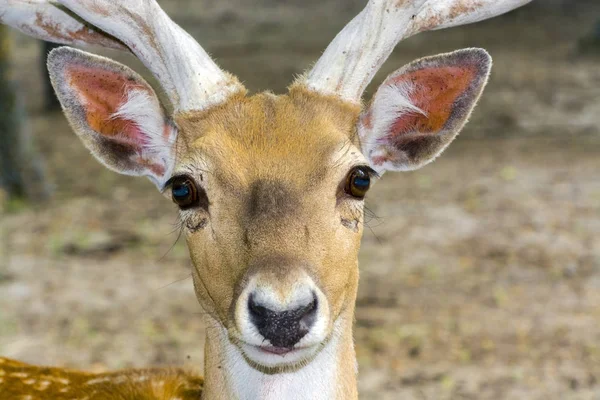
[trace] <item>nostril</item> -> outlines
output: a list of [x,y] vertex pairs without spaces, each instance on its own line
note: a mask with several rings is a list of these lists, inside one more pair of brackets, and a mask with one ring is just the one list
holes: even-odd
[[299,324],[299,329],[301,333],[305,335],[311,328],[315,321],[317,308],[318,308],[318,303],[316,298],[313,294],[313,300],[307,305],[300,310],[298,310]]
[[305,315],[316,312],[317,307],[317,301],[316,296],[315,298],[313,294],[313,300],[308,304],[299,310],[299,314]]
[[263,319],[267,317],[268,313],[268,309],[256,303],[252,294],[249,298],[248,303],[249,310],[251,315],[256,318],[261,319]]
[[[317,310],[317,301],[316,297],[313,297],[313,300],[305,306],[301,308],[303,309],[298,310],[298,315],[300,318],[301,322],[312,318],[313,320]],[[310,321],[309,327],[311,326],[314,321]]]

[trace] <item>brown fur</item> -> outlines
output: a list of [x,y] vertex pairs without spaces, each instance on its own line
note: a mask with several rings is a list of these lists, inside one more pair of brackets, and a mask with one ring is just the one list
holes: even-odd
[[[341,218],[360,219],[362,212],[360,203],[354,200],[338,202],[340,187],[351,165],[335,165],[329,158],[345,146],[355,152],[355,125],[359,109],[332,98],[323,97],[294,87],[288,96],[276,96],[266,93],[247,98],[235,98],[216,110],[196,115],[178,115],[176,121],[181,133],[178,153],[181,157],[175,171],[194,171],[199,163],[209,171],[201,178],[209,193],[210,205],[206,216],[210,222],[204,230],[186,235],[196,272],[196,285],[201,303],[227,327],[231,327],[229,311],[233,301],[235,288],[242,283],[249,265],[259,258],[276,255],[303,261],[311,266],[313,276],[323,289],[329,291],[339,313],[344,292],[352,274],[356,278],[356,257],[361,233],[351,231],[341,225]],[[340,254],[339,248],[348,247],[346,254]],[[206,277],[210,277],[210,284],[205,284]]]

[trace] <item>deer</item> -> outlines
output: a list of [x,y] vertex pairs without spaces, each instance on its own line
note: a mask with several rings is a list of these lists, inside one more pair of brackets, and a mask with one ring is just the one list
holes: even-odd
[[166,97],[164,104],[150,84],[126,65],[70,47],[61,47],[49,53],[48,68],[52,84],[73,130],[96,159],[119,174],[147,177],[177,207],[192,264],[192,279],[198,302],[206,313],[205,377],[178,369],[129,370],[100,374],[34,366],[0,358],[0,393],[8,393],[10,398],[99,399],[358,399],[357,366],[352,332],[359,277],[358,255],[364,224],[364,200],[369,190],[386,171],[412,171],[429,164],[444,151],[466,124],[489,78],[492,60],[484,49],[468,48],[416,60],[388,75],[367,104],[362,98],[366,88],[399,41],[420,32],[452,27],[488,19],[527,4],[532,0],[369,0],[364,9],[341,30],[314,65],[290,85],[285,95],[266,92],[250,95],[238,79],[220,68],[194,39],[168,17],[155,0],[0,0],[0,21],[36,38],[74,46],[94,45],[132,52],[153,73]]

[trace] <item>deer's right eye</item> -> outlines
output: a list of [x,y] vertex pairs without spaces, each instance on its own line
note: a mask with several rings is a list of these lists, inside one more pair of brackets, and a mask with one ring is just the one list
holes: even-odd
[[177,176],[173,178],[169,182],[171,189],[171,196],[174,202],[182,209],[186,209],[195,207],[199,205],[202,195],[206,196],[203,190],[199,190],[194,181],[190,178],[186,176]]
[[347,178],[344,190],[347,194],[357,199],[363,199],[370,187],[371,183],[371,174],[375,172],[371,168],[363,166],[353,168],[347,176]]

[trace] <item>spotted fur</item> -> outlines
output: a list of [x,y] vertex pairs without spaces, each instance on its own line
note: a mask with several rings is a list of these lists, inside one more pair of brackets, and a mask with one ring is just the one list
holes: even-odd
[[190,371],[178,368],[144,369],[132,369],[120,372],[100,373],[91,373],[71,370],[62,368],[34,366],[6,358],[0,358],[0,399],[39,400],[194,400],[200,399],[203,386],[203,379]]

